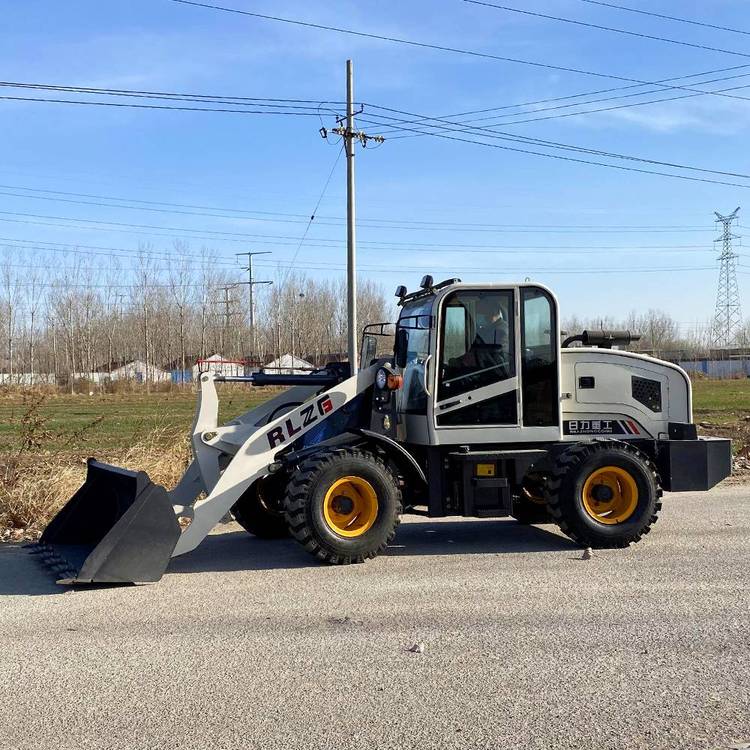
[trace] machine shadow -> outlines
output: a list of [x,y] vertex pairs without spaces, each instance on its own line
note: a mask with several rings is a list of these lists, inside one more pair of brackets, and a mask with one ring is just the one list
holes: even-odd
[[20,544],[0,544],[0,596],[11,595],[34,596],[60,594],[64,593],[66,588],[57,584],[52,573],[39,560]]
[[[388,556],[417,556],[467,554],[558,552],[578,550],[578,546],[570,540],[542,528],[522,525],[514,521],[504,520],[421,521],[404,523],[400,526],[394,541],[384,554]],[[263,540],[252,537],[244,531],[231,531],[209,535],[195,551],[170,561],[167,574],[179,574],[209,572],[230,572],[291,569],[318,567],[319,563],[294,540]]]
[[319,563],[313,558],[293,539],[267,540],[256,538],[244,531],[231,530],[224,533],[214,533],[206,537],[198,548],[189,553],[172,559],[167,569],[167,574],[178,574],[208,572],[224,572],[287,569],[317,567]]
[[511,519],[491,520],[465,520],[410,523],[401,525],[394,541],[385,554],[392,556],[470,554],[490,554],[570,551],[580,549],[574,542],[542,527],[521,524]]

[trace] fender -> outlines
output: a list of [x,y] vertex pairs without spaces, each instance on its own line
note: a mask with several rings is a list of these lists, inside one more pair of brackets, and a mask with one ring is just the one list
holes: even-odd
[[417,478],[427,486],[427,480],[422,468],[408,451],[399,443],[388,437],[367,429],[359,428],[351,431],[354,433],[380,444],[384,448],[387,453],[396,454],[397,459],[404,459],[412,470]]

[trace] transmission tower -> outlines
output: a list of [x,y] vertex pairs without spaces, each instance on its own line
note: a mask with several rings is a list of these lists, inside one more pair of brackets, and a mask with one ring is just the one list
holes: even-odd
[[722,224],[722,234],[714,241],[723,243],[719,258],[720,264],[720,270],[712,335],[712,343],[717,348],[728,347],[734,344],[742,326],[741,305],[737,281],[735,260],[738,256],[733,252],[732,240],[740,238],[731,232],[731,224],[738,217],[739,207],[726,217],[716,212],[717,222]]

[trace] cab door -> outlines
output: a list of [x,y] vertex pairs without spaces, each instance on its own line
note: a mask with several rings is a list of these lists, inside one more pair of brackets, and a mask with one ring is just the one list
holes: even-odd
[[446,294],[438,308],[437,346],[434,367],[435,390],[431,405],[432,439],[438,444],[501,443],[560,439],[559,368],[559,336],[555,301],[551,294],[539,286],[459,288]]
[[516,340],[516,297],[514,289],[461,289],[448,295],[442,302],[439,335],[439,360],[437,364],[437,384],[434,410],[436,427],[456,427],[491,424],[515,427],[519,422],[518,366]]

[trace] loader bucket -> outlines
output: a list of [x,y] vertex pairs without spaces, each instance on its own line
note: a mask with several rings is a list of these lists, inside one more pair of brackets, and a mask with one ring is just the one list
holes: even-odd
[[160,579],[166,568],[181,532],[179,524],[165,489],[151,482],[146,473],[126,470],[88,459],[87,479],[46,528],[34,550],[55,572],[60,583],[99,583],[154,582]]

